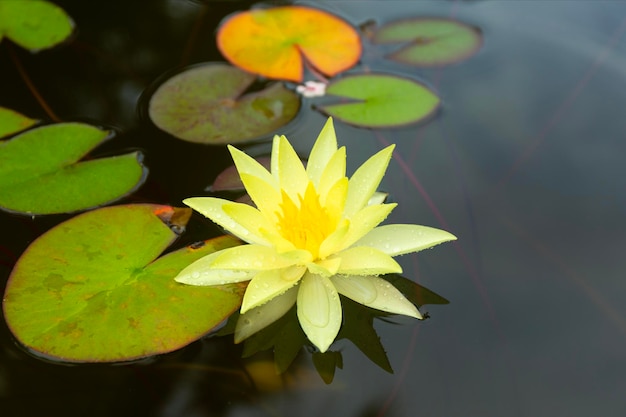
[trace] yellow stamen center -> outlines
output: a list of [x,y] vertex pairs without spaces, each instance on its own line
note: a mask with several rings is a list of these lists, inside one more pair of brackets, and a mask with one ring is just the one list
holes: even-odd
[[286,193],[282,190],[282,202],[280,205],[283,213],[278,213],[278,228],[282,236],[294,244],[297,248],[308,250],[312,255],[314,259],[318,259],[320,246],[325,239],[329,235],[335,230],[337,221],[332,218],[327,211],[320,203],[319,196],[313,184],[310,181],[303,196],[299,195],[299,205],[296,205]]

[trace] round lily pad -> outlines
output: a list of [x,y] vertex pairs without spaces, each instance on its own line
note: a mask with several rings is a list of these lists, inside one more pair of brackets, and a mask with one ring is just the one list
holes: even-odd
[[42,0],[1,0],[0,5],[0,40],[5,36],[20,46],[33,52],[52,47],[66,40],[72,33],[74,26],[72,19],[66,14],[64,10],[50,2]]
[[99,144],[111,137],[112,132],[81,123],[61,123],[34,128],[0,143],[0,209],[32,215],[71,212],[103,205],[123,197],[137,188],[145,179],[147,170],[141,162],[142,156],[138,151],[129,154],[77,162]]
[[185,266],[207,254],[237,244],[235,238],[223,237],[178,250],[156,259],[178,237],[174,230],[184,228],[190,210],[157,205],[123,205],[94,210],[77,216],[53,228],[34,241],[19,259],[9,278],[3,300],[4,316],[11,331],[19,341],[34,353],[52,359],[73,362],[112,362],[132,360],[175,350],[203,336],[239,307],[243,293],[241,286],[199,287],[180,284],[173,279]]
[[384,74],[363,74],[361,75],[347,76],[331,83],[326,90],[328,95],[336,96],[349,100],[318,106],[321,111],[341,121],[357,126],[375,128],[400,126],[420,121],[432,115],[440,105],[440,99],[427,87],[413,80],[396,76]]
[[394,21],[384,25],[374,35],[373,42],[380,44],[407,43],[403,47],[387,56],[387,58],[406,64],[423,67],[440,66],[451,64],[464,60],[476,53],[481,47],[483,39],[480,29],[452,19],[440,18],[414,18]]
[[285,88],[282,83],[273,83],[261,90],[248,93],[246,91],[256,79],[254,75],[228,65],[212,63],[189,68],[167,80],[159,86],[149,101],[149,116],[157,127],[181,139],[192,142],[216,145],[249,141],[272,132],[290,122],[300,110],[300,100],[298,95]]
[[232,15],[218,28],[217,45],[223,55],[233,64],[245,70],[271,78],[300,82],[303,78],[304,58],[320,72],[329,76],[333,76],[354,66],[360,57],[362,48],[358,32],[348,23],[333,14],[314,8],[302,6],[283,6],[271,8],[258,8]]

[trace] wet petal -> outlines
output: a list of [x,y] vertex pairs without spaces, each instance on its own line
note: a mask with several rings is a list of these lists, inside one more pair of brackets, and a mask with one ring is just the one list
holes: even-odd
[[388,193],[387,193],[376,191],[371,197],[366,205],[370,205],[381,204],[385,202],[388,196]]
[[241,308],[241,313],[245,313],[249,310],[264,304],[270,300],[282,294],[292,287],[297,284],[299,280],[307,269],[301,265],[280,270],[262,271],[256,274],[249,284],[244,295]]
[[212,197],[193,197],[183,200],[183,203],[204,215],[231,233],[248,243],[263,243],[265,240],[255,235],[243,226],[238,223],[223,211],[223,204],[234,204],[231,201]]
[[441,243],[449,241],[456,240],[455,236],[446,231],[421,225],[399,224],[392,224],[378,227],[372,230],[355,243],[354,246],[367,246],[375,248],[391,256],[395,256],[418,251],[429,248]]
[[331,158],[337,150],[337,142],[332,118],[328,118],[328,119],[317,138],[308,158],[306,170],[309,178],[312,180],[314,185],[318,187],[322,174]]
[[274,248],[260,245],[243,245],[226,249],[220,252],[220,254],[213,262],[213,267],[220,269],[250,270],[259,271],[286,268],[293,265],[304,265],[312,260],[312,256],[308,251],[302,250],[296,250],[279,254]]
[[351,248],[332,256],[331,258],[337,257],[341,259],[341,265],[337,273],[347,275],[377,275],[391,273],[401,273],[402,269],[399,264],[388,255],[376,249],[368,247],[361,246]]
[[423,319],[416,306],[406,299],[403,294],[399,291],[391,284],[385,280],[374,276],[344,276],[338,275],[330,278],[339,293],[363,305],[390,313],[406,315],[414,318]]
[[392,155],[395,145],[390,145],[371,157],[362,165],[357,170],[350,179],[347,199],[344,211],[344,216],[349,218],[364,207],[377,189],[384,175]]
[[335,258],[333,259],[329,259],[319,260],[313,263],[307,264],[307,268],[311,274],[321,275],[326,277],[330,277],[336,274],[341,264],[341,258]]
[[350,227],[347,232],[341,247],[335,249],[337,252],[353,245],[357,241],[367,234],[382,222],[396,206],[396,203],[389,204],[368,206],[354,215],[350,222]]
[[342,216],[347,194],[349,180],[346,177],[342,177],[330,188],[326,194],[320,195],[320,201],[327,211],[330,217],[338,221]]
[[308,176],[302,162],[284,135],[280,137],[275,137],[272,150],[272,175],[277,179],[281,189],[285,191],[293,201],[298,201],[298,194],[303,196],[309,181]]
[[257,207],[269,221],[276,222],[276,213],[279,209],[280,202],[283,201],[279,190],[275,189],[271,184],[258,177],[247,174],[240,174],[240,177],[249,195]]
[[341,305],[338,294],[331,281],[327,278],[317,275],[306,273],[301,280],[298,292],[297,301],[297,311],[300,324],[308,338],[321,352],[325,352],[335,339],[339,331],[342,321],[342,312]]
[[237,322],[234,337],[235,343],[239,343],[260,330],[266,327],[286,314],[296,302],[298,290],[298,286],[294,286],[281,295],[272,299],[266,303],[248,311],[240,316]]
[[342,219],[335,230],[324,240],[320,246],[319,253],[319,257],[323,259],[329,256],[342,250],[346,247],[343,243],[345,241],[345,237],[350,227],[350,222],[346,219]]
[[228,144],[228,149],[230,152],[236,167],[239,174],[245,174],[260,178],[262,180],[271,185],[277,190],[278,185],[270,172],[257,161],[243,152]]
[[251,280],[257,272],[255,271],[232,270],[216,269],[211,266],[213,262],[223,251],[219,251],[201,258],[184,268],[175,278],[176,281],[184,284],[200,286],[222,285]]
[[345,174],[346,170],[346,147],[340,147],[331,158],[321,176],[317,190],[324,200],[328,192],[336,183],[338,181],[343,178],[347,178]]
[[267,246],[271,244],[263,237],[263,233],[259,230],[274,230],[274,225],[269,221],[256,209],[248,204],[236,203],[229,203],[222,206],[222,210],[236,222],[247,230],[255,235],[254,239],[260,244]]

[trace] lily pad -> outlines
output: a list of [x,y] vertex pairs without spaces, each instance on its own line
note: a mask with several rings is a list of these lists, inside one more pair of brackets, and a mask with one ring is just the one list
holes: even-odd
[[0,209],[32,215],[72,212],[106,204],[125,196],[138,187],[145,179],[147,170],[141,162],[142,157],[139,152],[99,159],[78,162],[79,159],[105,140],[112,136],[112,132],[81,123],[61,123],[33,128],[9,140],[0,143]]
[[0,39],[7,37],[20,46],[33,52],[52,47],[66,40],[72,33],[74,26],[72,19],[67,15],[63,9],[47,1],[41,0],[17,0],[7,1],[0,1]]
[[[244,289],[237,285],[218,287],[196,287],[176,283],[172,278],[188,264],[215,251],[238,244],[234,238],[222,237],[176,251],[156,259],[178,236],[172,228],[183,229],[191,210],[157,205],[123,205],[94,210],[77,216],[51,229],[32,243],[18,261],[8,281],[3,302],[4,315],[10,329],[17,339],[34,353],[53,359],[71,362],[112,362],[132,360],[175,350],[203,336],[239,307]],[[170,225],[164,223],[165,217],[170,219]]]
[[302,6],[285,6],[272,8],[259,8],[236,14],[228,18],[218,29],[217,44],[222,54],[233,64],[247,71],[271,78],[300,82],[303,78],[304,58],[320,72],[329,76],[333,76],[354,66],[360,58],[362,47],[358,32],[348,23],[336,16],[318,9]]
[[0,138],[3,138],[26,129],[32,126],[38,122],[37,120],[31,119],[19,113],[7,108],[0,107]]
[[427,87],[413,80],[396,76],[384,74],[362,74],[345,77],[331,83],[326,90],[328,95],[338,96],[350,100],[332,104],[320,105],[319,109],[325,113],[339,120],[356,126],[373,128],[390,127],[395,127],[418,122],[432,115],[440,105],[440,99]]
[[256,76],[225,64],[208,64],[190,68],[170,78],[157,88],[149,103],[149,116],[157,127],[181,139],[192,142],[215,145],[248,141],[269,133],[285,125],[295,117],[301,107],[298,95],[286,89],[282,83],[273,83],[262,90],[244,94],[256,79]]
[[387,58],[406,64],[422,67],[444,66],[464,60],[475,54],[482,47],[483,38],[480,29],[452,19],[440,18],[413,18],[391,22],[378,29],[373,38],[373,42],[378,44],[409,43],[387,56]]

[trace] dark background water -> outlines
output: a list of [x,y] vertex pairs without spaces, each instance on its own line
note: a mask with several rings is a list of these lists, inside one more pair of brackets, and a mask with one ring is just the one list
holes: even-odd
[[[444,101],[439,115],[427,124],[395,130],[370,131],[336,124],[339,141],[347,146],[351,169],[389,141],[398,146],[383,186],[399,204],[389,221],[424,224],[448,229],[459,237],[459,242],[400,259],[407,275],[448,298],[451,305],[426,307],[432,318],[422,323],[398,318],[399,326],[380,322],[377,327],[396,373],[391,376],[372,364],[351,344],[339,341],[345,364],[332,385],[323,385],[305,354],[286,380],[286,388],[274,388],[271,371],[253,383],[254,367],[239,360],[240,352],[228,339],[207,339],[148,363],[128,366],[64,366],[38,361],[17,347],[3,322],[0,326],[0,415],[5,416],[284,416],[622,416],[626,414],[626,285],[625,277],[626,147],[626,3],[618,1],[332,1],[315,3],[357,25],[371,18],[383,22],[410,15],[451,16],[483,28],[485,47],[468,61],[443,69],[418,70],[382,62],[378,50],[370,49],[361,62],[366,67],[406,74],[434,86]],[[214,42],[214,29],[223,17],[252,3],[170,0],[93,2],[58,1],[78,23],[76,38],[65,46],[33,55],[0,42],[0,104],[37,118],[47,118],[18,73],[13,53],[53,111],[63,120],[86,120],[120,129],[120,134],[98,151],[105,154],[141,147],[150,171],[148,182],[125,202],[153,202],[180,205],[181,198],[200,194],[228,161],[224,149],[184,143],[156,130],[135,111],[142,91],[165,72],[188,64],[219,59]],[[5,281],[17,256],[40,234],[69,215],[31,219],[0,213],[0,280]],[[302,115],[282,131],[306,154],[325,119],[305,101]],[[207,221],[194,217],[179,246],[219,233]]]

